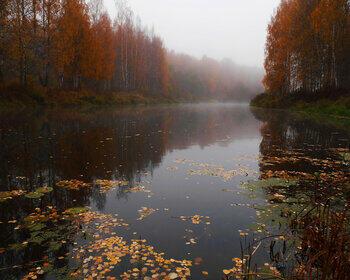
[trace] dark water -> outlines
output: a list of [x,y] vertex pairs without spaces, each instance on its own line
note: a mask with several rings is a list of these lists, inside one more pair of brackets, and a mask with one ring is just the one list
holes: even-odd
[[[114,110],[100,110],[95,112],[59,111],[12,113],[1,114],[0,125],[0,190],[5,191],[19,188],[29,190],[45,185],[54,186],[57,181],[76,179],[89,183],[99,179],[121,179],[129,181],[129,186],[141,185],[152,191],[131,193],[125,188],[117,188],[104,193],[89,189],[78,191],[54,191],[39,199],[17,198],[0,202],[0,248],[6,248],[0,255],[0,279],[20,278],[29,269],[24,265],[41,257],[37,249],[15,252],[6,249],[9,245],[26,239],[13,229],[15,225],[7,222],[13,220],[20,221],[37,207],[42,208],[49,204],[60,210],[80,206],[90,206],[92,211],[117,214],[131,225],[126,229],[116,229],[117,234],[127,239],[142,237],[169,258],[193,260],[198,257],[202,258],[201,264],[192,268],[192,279],[202,279],[201,271],[208,271],[210,279],[221,279],[222,270],[232,266],[232,258],[240,255],[240,236],[238,230],[246,230],[256,221],[256,211],[249,207],[234,205],[252,203],[252,199],[240,193],[240,183],[259,178],[269,167],[262,163],[263,156],[284,157],[288,151],[298,151],[305,156],[320,158],[329,158],[333,148],[348,148],[350,134],[347,130],[309,120],[280,111],[251,110],[247,105],[223,104],[197,105],[142,107]],[[302,172],[332,172],[334,170],[306,163],[297,165],[288,161],[283,163],[283,169]],[[196,214],[210,217],[210,224],[202,223],[198,225],[176,218],[180,216],[191,216]],[[235,176],[226,178],[224,174],[218,177],[204,173],[214,166],[220,166],[224,171],[235,170]],[[140,207],[154,208],[158,210],[143,220],[137,220]],[[258,263],[264,262],[269,257],[264,249],[255,256]],[[185,244],[194,239],[196,244]],[[193,174],[192,170],[201,174]]]

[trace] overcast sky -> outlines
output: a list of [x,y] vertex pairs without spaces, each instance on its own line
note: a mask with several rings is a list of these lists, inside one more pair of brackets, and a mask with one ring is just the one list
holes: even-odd
[[[279,5],[280,0],[128,0],[127,2],[137,16],[141,18],[143,24],[154,28],[156,33],[162,37],[167,48],[179,52],[183,52],[198,57],[205,55],[218,59],[229,58],[239,64],[262,67],[264,55],[264,46],[265,42],[267,25],[275,8]],[[106,8],[113,18],[116,13],[114,0],[104,0]]]

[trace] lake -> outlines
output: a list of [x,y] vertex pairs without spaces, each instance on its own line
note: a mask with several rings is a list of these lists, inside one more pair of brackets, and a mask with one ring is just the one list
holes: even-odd
[[[298,193],[307,197],[314,196],[318,189],[304,189],[289,193],[271,193],[263,186],[253,189],[248,183],[277,177],[292,182],[293,178],[321,178],[325,183],[332,176],[349,182],[349,166],[347,157],[350,143],[350,131],[344,127],[321,121],[317,121],[284,111],[253,109],[247,105],[227,103],[166,106],[132,107],[122,109],[41,111],[0,113],[0,279],[68,278],[97,277],[108,275],[118,278],[125,272],[124,279],[149,279],[143,276],[174,279],[180,276],[184,279],[221,279],[224,269],[230,269],[233,264],[232,258],[241,257],[241,244],[245,245],[256,236],[264,235],[269,221],[261,222],[261,207],[281,203]],[[254,254],[253,262],[260,266],[272,262],[268,245],[261,244]],[[192,261],[192,266],[182,260]],[[186,266],[192,273],[189,277]],[[270,231],[281,230],[281,226]]]

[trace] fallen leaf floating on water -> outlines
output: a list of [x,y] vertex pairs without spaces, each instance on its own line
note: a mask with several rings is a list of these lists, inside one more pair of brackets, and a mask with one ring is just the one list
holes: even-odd
[[135,186],[127,189],[126,191],[129,192],[136,193],[138,192],[151,193],[151,190],[150,190],[143,186],[139,185],[137,186]]
[[240,237],[244,237],[248,236],[248,233],[244,231],[240,230],[238,230]]
[[286,197],[285,196],[281,194],[275,193],[270,200],[276,202],[283,202]]
[[[249,259],[249,255],[247,258],[242,258],[244,259],[238,258],[233,258],[232,261],[234,263],[232,268],[230,269],[223,269],[223,274],[225,275],[226,279],[234,280],[239,279],[243,279],[243,275],[248,276],[246,275],[252,272],[250,271],[246,272],[248,268],[246,267]],[[264,273],[271,277],[268,278],[274,279],[273,278],[273,276],[277,276],[279,277],[281,275],[275,267],[271,266],[270,266],[266,268],[270,269],[269,270],[268,273]],[[256,274],[259,275],[259,273]]]
[[243,262],[246,261],[239,258],[234,258],[231,260],[235,263],[234,264],[233,268],[229,269],[224,269],[223,272],[226,277],[230,277],[227,279],[236,279],[235,276],[240,277],[237,279],[241,279],[241,274],[243,273],[242,268]]
[[196,169],[190,169],[188,172],[189,175],[200,175],[211,176],[220,178],[225,181],[230,181],[233,177],[238,176],[248,176],[252,175],[257,174],[257,172],[251,168],[243,166],[239,164],[239,168],[230,170],[226,170],[223,166],[216,165],[205,163],[199,163],[192,160],[182,159],[178,159],[173,162],[180,164],[189,164],[190,166],[194,166],[198,168]]
[[184,216],[174,217],[181,219],[183,221],[189,221],[189,220],[194,224],[199,224],[201,223],[210,224],[210,218],[211,217],[207,216],[196,215],[198,214],[191,216]]
[[0,194],[0,202],[1,202],[12,199],[15,197],[18,197],[24,195],[26,192],[22,190],[12,190],[10,191],[1,191]]
[[168,274],[169,279],[172,279],[170,280],[178,278],[179,276],[177,273],[173,272]]
[[[122,220],[116,217],[116,215],[104,214],[90,211],[88,208],[83,207],[71,208],[61,213],[60,213],[53,207],[47,207],[47,210],[42,210],[36,207],[36,211],[25,218],[24,221],[23,227],[29,230],[31,234],[30,238],[26,241],[22,243],[22,247],[33,242],[37,245],[43,246],[44,249],[47,245],[64,244],[69,243],[73,245],[73,241],[77,234],[82,234],[83,237],[90,236],[89,240],[100,240],[104,236],[111,236],[115,235],[115,227],[126,227],[129,225]],[[49,260],[44,257],[43,262],[44,269],[33,268],[23,279],[35,279],[41,275],[46,273],[46,268],[51,266],[56,260],[65,260],[69,255],[67,254],[56,257],[54,253]],[[72,251],[73,255],[80,251],[76,247]],[[102,258],[96,255],[96,263]],[[37,233],[40,232],[40,239],[37,239]],[[71,273],[68,268],[66,273],[70,274]],[[62,231],[55,233],[59,228]]]
[[220,167],[209,167],[209,166],[204,168],[195,170],[189,170],[188,173],[190,175],[204,175],[209,176],[218,177],[224,180],[224,181],[228,181],[232,179],[235,176],[236,172],[235,170],[225,170],[224,168]]
[[[306,180],[319,180],[323,182],[332,182],[335,180],[349,180],[348,161],[349,149],[339,148],[341,149],[328,149],[329,157],[325,158],[316,158],[311,156],[307,156],[297,151],[290,151],[280,150],[278,155],[273,156],[269,155],[265,155],[260,158],[261,165],[269,168],[262,171],[261,177],[264,179],[274,177],[293,180],[293,179]],[[301,166],[305,166],[304,170],[297,171],[293,171],[293,169],[299,169]],[[290,166],[289,170],[284,170],[286,165]],[[320,172],[315,172],[316,169]]]
[[202,264],[203,262],[203,258],[199,257],[196,257],[194,260],[194,265],[196,265],[197,266]]
[[94,181],[95,185],[98,185],[96,186],[100,187],[100,192],[104,193],[107,192],[112,189],[122,186],[126,186],[130,183],[128,181],[122,180],[111,180],[99,179]]
[[189,245],[193,245],[197,244],[197,238],[191,238],[184,244]]
[[174,162],[178,164],[193,163],[195,162],[193,160],[183,159],[176,159]]
[[192,267],[192,262],[187,260],[182,260],[168,259],[164,258],[164,253],[159,253],[155,251],[154,247],[147,244],[145,240],[131,240],[130,245],[121,237],[114,236],[102,239],[96,239],[93,243],[78,250],[75,258],[82,261],[82,267],[71,275],[73,277],[83,276],[84,279],[97,278],[105,278],[113,269],[125,259],[129,260],[131,267],[120,276],[122,280],[133,279],[188,279],[191,275],[189,267]]
[[56,186],[67,189],[72,190],[78,190],[91,187],[91,184],[83,182],[79,180],[74,179],[72,180],[63,180],[56,183]]
[[178,170],[178,167],[176,166],[168,166],[166,169],[170,171],[174,171]]
[[139,217],[137,220],[142,220],[154,213],[154,212],[158,210],[155,209],[146,207],[142,207],[139,211],[138,209]]

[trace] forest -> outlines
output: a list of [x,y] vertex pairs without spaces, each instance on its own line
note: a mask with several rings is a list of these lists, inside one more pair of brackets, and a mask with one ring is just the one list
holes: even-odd
[[155,35],[154,31],[142,25],[141,21],[125,3],[116,1],[117,16],[112,20],[103,6],[102,0],[3,0],[0,5],[0,87],[3,98],[16,96],[19,92],[36,96],[40,92],[40,98],[77,95],[88,92],[94,96],[102,95],[108,99],[108,93],[136,93],[148,97],[160,96],[175,99],[243,99],[247,101],[260,87],[261,73],[254,69],[255,74],[250,77],[250,71],[234,65],[230,62],[219,62],[208,58],[198,59],[168,51],[159,36]]
[[263,71],[256,67],[239,66],[230,59],[225,59],[220,62],[211,58],[205,56],[200,59],[195,58],[185,54],[178,54],[171,51],[168,55],[168,59],[170,75],[170,83],[172,95],[176,97],[181,97],[186,99],[193,98],[199,98],[203,97],[208,99],[225,100],[248,101],[255,97],[257,93],[262,91],[261,81],[263,77]]
[[1,58],[0,81],[5,82],[12,79],[17,80],[20,85],[25,86],[32,83],[50,89],[78,90],[84,87],[96,91],[102,91],[114,89],[123,90],[143,90],[156,93],[160,92],[165,93],[168,80],[166,61],[166,53],[161,39],[141,26],[133,17],[132,13],[127,7],[119,6],[118,18],[113,22],[103,9],[101,0],[92,1],[88,3],[80,0],[46,0],[42,1],[30,0],[6,0],[1,2]]
[[[271,20],[267,32],[265,67],[266,74],[263,80],[266,92],[271,99],[275,97],[284,100],[293,96],[300,99],[305,98],[316,100],[325,97],[330,98],[348,94],[350,87],[350,17],[349,13],[350,5],[349,0],[283,0]],[[255,103],[263,103],[263,96],[259,96]]]

